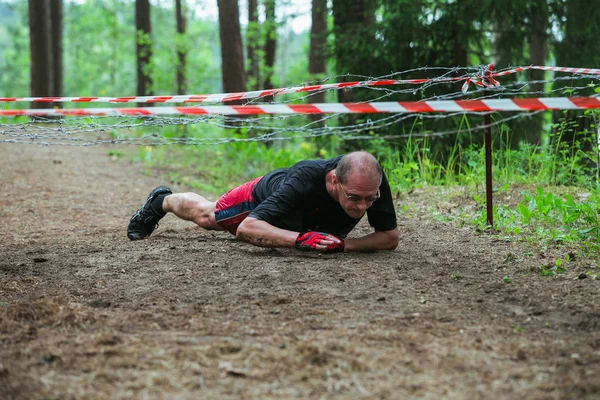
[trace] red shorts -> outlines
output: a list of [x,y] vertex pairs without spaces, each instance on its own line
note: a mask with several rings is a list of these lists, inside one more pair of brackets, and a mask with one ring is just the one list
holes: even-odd
[[216,201],[215,218],[218,225],[224,229],[235,235],[240,224],[252,211],[258,205],[253,201],[252,194],[253,188],[263,176],[261,176],[230,190]]

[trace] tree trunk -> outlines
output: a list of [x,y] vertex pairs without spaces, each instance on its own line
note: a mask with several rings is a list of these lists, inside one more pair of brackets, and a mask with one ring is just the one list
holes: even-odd
[[222,72],[223,92],[227,93],[240,92],[245,91],[246,79],[243,63],[243,56],[239,17],[239,9],[237,0],[217,0],[219,12],[219,29],[221,45],[222,65]]
[[[265,78],[263,86],[264,90],[273,89],[272,77],[273,77],[276,46],[276,34],[275,5],[275,0],[264,0],[265,10],[265,32],[266,36],[265,43]],[[272,101],[272,96],[265,98],[265,101]]]
[[[336,69],[338,74],[353,73],[367,75],[370,71],[369,65],[371,58],[369,43],[374,43],[374,33],[373,26],[375,22],[375,12],[376,4],[375,0],[333,0]],[[337,99],[341,102],[355,101],[354,92],[339,90]]]
[[[186,68],[187,46],[185,45],[186,21],[184,10],[182,10],[182,0],[176,0],[176,21],[178,37],[177,44],[177,54],[178,58],[177,71],[177,88],[178,94],[186,94],[187,89],[186,80],[186,73],[185,75]],[[184,9],[188,9],[187,8],[184,3]]]
[[259,90],[260,86],[260,78],[258,56],[256,51],[259,45],[259,37],[258,10],[258,4],[257,0],[248,0],[248,18],[247,41],[247,45],[248,85],[250,90]]
[[[152,80],[150,70],[150,66],[152,54],[151,29],[150,8],[149,0],[135,0],[136,12],[136,43],[137,65],[137,96],[143,96],[152,95]],[[144,103],[145,106],[152,103]]]
[[[52,37],[50,17],[50,0],[29,0],[29,13],[30,47],[31,60],[30,83],[30,92],[32,97],[54,96],[53,77],[53,72]],[[31,104],[31,108],[50,108],[52,105],[48,103],[43,103],[35,102]]]
[[452,26],[453,38],[454,38],[453,51],[454,65],[464,67],[468,66],[468,33],[467,35],[469,24],[471,23],[467,18],[466,11],[466,7],[469,7],[464,0],[457,0],[455,4],[457,20]]
[[[243,49],[239,19],[239,8],[237,0],[217,0],[219,15],[219,30],[221,46],[222,64],[222,73],[223,93],[229,93],[244,92],[246,89],[246,77],[244,68]],[[229,117],[225,117],[225,123],[231,127],[235,127],[239,130],[242,118]],[[238,104],[242,104],[242,101],[232,101],[225,103],[234,105]]]
[[[311,14],[312,20],[310,35],[309,64],[309,73],[312,79],[324,79],[326,71],[326,60],[325,53],[327,37],[327,0],[312,0],[312,10]],[[309,103],[323,103],[325,100],[325,92],[317,92],[307,98]],[[310,119],[314,122],[319,121],[323,118],[322,114],[310,115]],[[323,126],[324,122],[320,121],[319,126]]]
[[[375,43],[375,31],[373,27],[375,22],[375,12],[376,4],[375,0],[333,0],[333,7],[335,42],[335,49],[336,69],[338,74],[352,73],[356,74],[367,75],[371,73],[371,63],[373,58],[372,49],[372,43]],[[350,90],[337,90],[338,101],[343,103],[358,101],[357,92]],[[345,126],[354,126],[359,117],[351,114],[346,114],[339,117],[339,124]],[[344,152],[353,150],[361,143],[351,142],[345,142]],[[355,77],[346,77],[345,81],[355,80]]]
[[50,0],[50,12],[52,53],[53,69],[52,82],[53,80],[53,96],[59,97],[63,97],[63,4],[62,0]]
[[[531,27],[531,33],[529,37],[529,44],[530,64],[542,66],[545,65],[547,46],[547,30],[549,26],[549,10],[547,0],[537,0],[529,6],[529,11]],[[543,129],[543,114],[532,116],[529,126],[524,136],[528,143],[539,145],[542,143]],[[544,81],[545,71],[533,70],[528,70],[529,80],[536,81]],[[544,89],[544,82],[532,83],[530,86],[532,92],[534,92],[533,97],[539,97],[543,95]]]

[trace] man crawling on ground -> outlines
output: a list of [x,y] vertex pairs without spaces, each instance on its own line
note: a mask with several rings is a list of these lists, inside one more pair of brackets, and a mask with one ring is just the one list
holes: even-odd
[[[132,240],[143,239],[151,235],[161,218],[169,212],[184,220],[190,221],[207,230],[228,230],[240,240],[261,247],[285,247],[324,252],[393,250],[397,247],[399,239],[395,211],[389,185],[381,167],[373,155],[362,150],[330,159],[301,161],[289,168],[275,170],[232,189],[214,203],[195,193],[173,193],[168,187],[160,186],[152,190],[144,205],[132,216],[128,228],[128,237]],[[358,238],[345,238],[366,213],[374,232]]]

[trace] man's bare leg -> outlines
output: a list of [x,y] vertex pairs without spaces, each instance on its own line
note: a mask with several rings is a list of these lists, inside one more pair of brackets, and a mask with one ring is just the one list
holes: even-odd
[[164,198],[162,205],[163,211],[172,213],[183,220],[191,221],[203,228],[209,230],[224,230],[215,222],[215,214],[216,202],[212,202],[201,196],[195,193],[178,193],[169,195]]

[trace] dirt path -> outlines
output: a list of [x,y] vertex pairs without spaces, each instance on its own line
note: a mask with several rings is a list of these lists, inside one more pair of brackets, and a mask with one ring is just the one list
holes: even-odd
[[600,394],[600,280],[573,279],[589,269],[590,260],[578,259],[569,264],[567,273],[556,278],[540,277],[538,266],[554,262],[527,245],[505,242],[474,231],[439,225],[419,209],[400,218],[402,239],[397,251],[369,254],[311,255],[289,250],[267,250],[239,243],[226,233],[208,233],[168,216],[149,240],[131,243],[125,236],[127,221],[153,187],[164,182],[125,162],[110,160],[107,148],[40,147],[32,145],[0,144],[0,166],[3,194],[0,198],[0,399],[88,398],[271,399],[297,398],[549,399],[596,399]]

